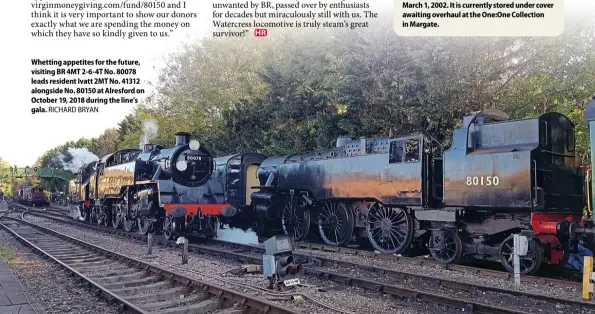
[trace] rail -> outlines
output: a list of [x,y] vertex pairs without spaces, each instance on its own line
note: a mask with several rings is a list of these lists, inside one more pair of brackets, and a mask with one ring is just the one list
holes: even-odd
[[[304,269],[306,273],[327,279],[347,284],[403,297],[413,297],[417,299],[450,306],[462,307],[480,313],[523,313],[515,310],[468,300],[459,300],[443,295],[398,286],[367,279],[344,275],[318,268],[305,266]],[[456,289],[463,286],[465,290],[479,290],[529,298],[542,301],[559,303],[577,307],[587,307],[595,309],[595,304],[520,291],[463,282],[455,280],[435,278],[428,276],[412,274],[405,271],[360,265],[335,259],[299,253],[293,253],[298,258],[303,259],[316,260],[320,262],[320,266],[341,265],[367,270],[376,273],[380,273],[402,279],[413,279],[432,282],[437,282],[438,286],[448,289]],[[252,255],[235,252],[231,249],[227,250],[203,245],[191,244],[190,249],[197,253],[227,257],[249,263],[262,263],[261,255]],[[42,217],[111,233],[133,238],[144,242],[145,237],[135,233],[129,233],[100,226],[82,223],[49,216],[44,213],[28,212]],[[263,248],[256,246],[245,245],[234,243],[226,243],[238,246],[245,246],[262,254]]]
[[[128,256],[106,250],[90,243],[68,236],[58,232],[32,223],[22,219],[7,217],[3,218],[20,222],[48,234],[85,248],[93,252],[97,252],[104,256],[109,257],[115,260],[125,261],[129,264],[166,278],[176,282],[183,286],[191,286],[201,288],[211,295],[220,298],[231,301],[231,303],[238,303],[253,309],[264,313],[277,314],[295,314],[300,313],[280,305],[237,292],[215,284],[202,281],[184,276],[165,269]],[[18,239],[47,256],[96,288],[124,305],[124,307],[137,313],[147,313],[147,312],[123,298],[103,287],[99,284],[65,263],[56,258],[41,248],[32,243],[4,224],[0,223],[0,226],[7,230]],[[23,216],[28,213],[22,212]]]

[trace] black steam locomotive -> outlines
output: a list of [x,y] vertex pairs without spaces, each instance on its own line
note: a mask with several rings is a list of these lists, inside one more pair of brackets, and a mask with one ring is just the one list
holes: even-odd
[[436,140],[422,134],[395,138],[338,138],[336,147],[325,152],[268,157],[258,168],[260,190],[251,194],[253,215],[271,226],[281,226],[284,232],[294,234],[297,240],[305,238],[312,226],[327,245],[340,246],[354,238],[359,241],[366,238],[377,251],[393,254],[418,247],[427,248],[435,259],[444,263],[456,262],[462,255],[499,260],[508,270],[512,269],[512,234],[522,232],[530,238],[529,250],[520,267],[525,274],[537,270],[542,262],[563,265],[575,242],[568,232],[581,218],[584,203],[583,178],[575,153],[574,126],[569,119],[559,113],[546,113],[535,119],[512,120],[502,111],[487,110],[464,117],[462,128],[455,130],[451,147],[446,150]]
[[231,212],[223,210],[227,204],[211,204],[207,197],[206,202],[212,206],[201,206],[205,201],[204,186],[213,173],[213,159],[210,153],[196,140],[189,141],[190,133],[181,132],[176,134],[176,146],[166,148],[160,145],[146,144],[143,150],[122,150],[106,156],[84,167],[76,179],[71,182],[71,197],[80,209],[80,217],[85,220],[117,228],[121,226],[129,232],[136,228],[141,233],[145,234],[150,231],[162,230],[168,238],[183,233],[191,233],[209,238],[216,236],[219,225],[217,216]]

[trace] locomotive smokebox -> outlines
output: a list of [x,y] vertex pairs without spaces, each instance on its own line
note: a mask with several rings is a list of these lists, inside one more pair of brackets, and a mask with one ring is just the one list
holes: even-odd
[[154,150],[156,145],[154,144],[145,144],[143,148],[143,152],[150,151]]
[[186,132],[179,132],[175,134],[176,136],[176,146],[188,145],[190,137],[190,133]]
[[345,145],[347,143],[354,140],[354,138],[350,137],[338,137],[336,143],[336,147],[340,147]]

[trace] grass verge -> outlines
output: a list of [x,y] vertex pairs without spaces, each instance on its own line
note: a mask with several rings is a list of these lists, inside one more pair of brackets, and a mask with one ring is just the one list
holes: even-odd
[[7,263],[11,263],[13,260],[13,252],[12,248],[9,247],[4,245],[0,245],[0,258],[7,262]]

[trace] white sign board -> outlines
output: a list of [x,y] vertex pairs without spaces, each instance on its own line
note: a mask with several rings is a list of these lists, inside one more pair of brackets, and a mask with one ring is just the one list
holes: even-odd
[[293,278],[295,279],[289,279],[284,281],[284,285],[289,287],[290,286],[298,285],[300,284],[300,280],[297,278]]

